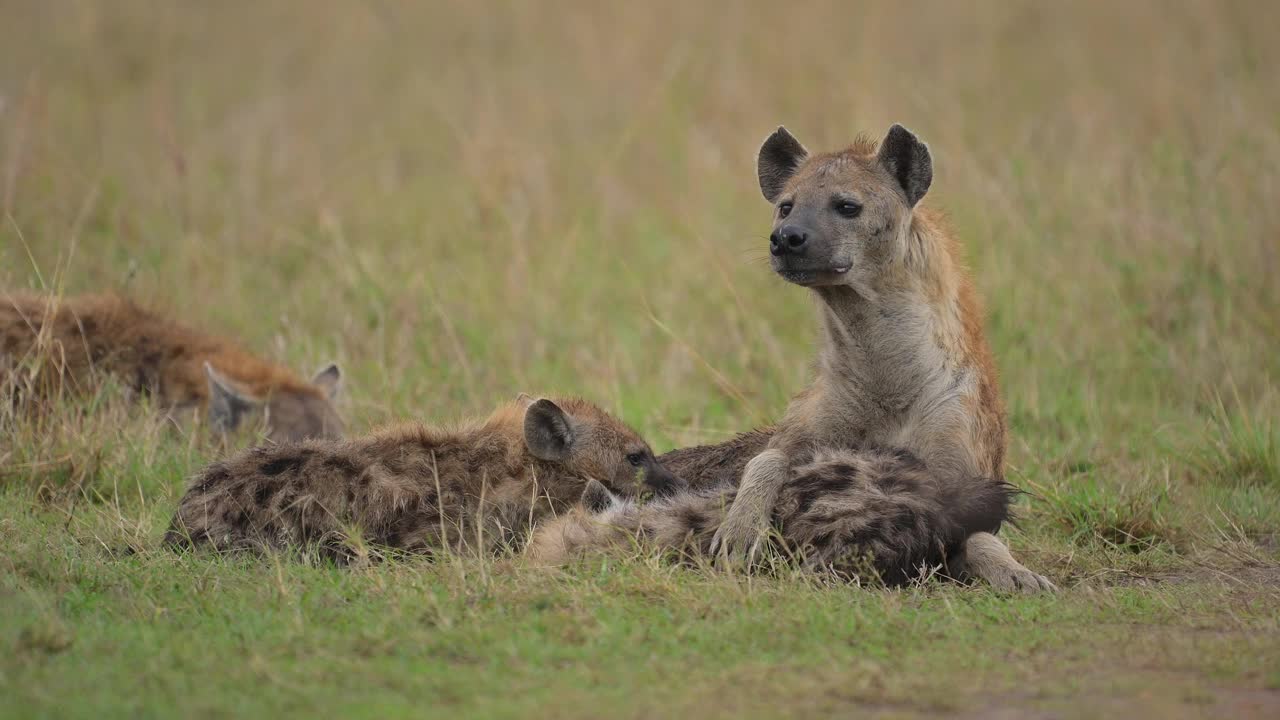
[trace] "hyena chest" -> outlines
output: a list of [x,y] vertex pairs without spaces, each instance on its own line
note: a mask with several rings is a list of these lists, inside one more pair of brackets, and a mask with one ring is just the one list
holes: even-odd
[[965,398],[972,385],[963,375],[953,376],[936,373],[922,376],[922,382],[910,391],[891,383],[879,386],[865,385],[851,391],[827,394],[819,407],[810,410],[807,415],[817,422],[810,422],[803,441],[819,446],[858,449],[879,447],[908,449],[931,465],[950,466],[957,464],[963,455],[963,438],[968,435],[969,420]]

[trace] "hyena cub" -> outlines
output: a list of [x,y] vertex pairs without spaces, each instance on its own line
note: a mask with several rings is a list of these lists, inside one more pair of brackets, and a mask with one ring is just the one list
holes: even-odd
[[[943,564],[975,528],[994,532],[1004,518],[1014,488],[1002,482],[978,478],[966,483],[942,483],[919,459],[904,450],[870,449],[858,451],[822,451],[798,460],[794,480],[780,488],[771,512],[771,537],[780,540],[780,549],[811,569],[833,572],[836,576],[901,585]],[[679,491],[643,505],[615,495],[594,482],[584,491],[582,507],[537,529],[530,542],[528,556],[535,564],[560,564],[578,555],[613,548],[672,551],[685,559],[708,558],[712,553],[713,541],[737,495],[736,485],[728,484]]]
[[207,545],[220,549],[311,547],[339,560],[347,558],[356,540],[410,552],[429,552],[442,547],[486,553],[522,544],[531,528],[550,516],[565,512],[580,499],[589,479],[627,497],[636,495],[644,485],[665,489],[681,483],[664,469],[642,438],[628,426],[592,404],[578,399],[536,400],[523,396],[501,407],[482,423],[447,430],[416,425],[400,426],[345,441],[306,441],[252,449],[202,470],[184,496],[164,541],[173,547]]
[[341,382],[337,365],[326,366],[308,383],[288,369],[253,356],[226,339],[206,334],[172,321],[125,298],[112,294],[63,297],[25,293],[0,294],[0,385],[16,395],[37,399],[62,392],[89,393],[101,379],[110,375],[134,393],[151,396],[168,417],[178,421],[198,413],[216,431],[227,432],[262,422],[268,439],[282,441],[311,437],[340,438],[344,426],[332,403]]

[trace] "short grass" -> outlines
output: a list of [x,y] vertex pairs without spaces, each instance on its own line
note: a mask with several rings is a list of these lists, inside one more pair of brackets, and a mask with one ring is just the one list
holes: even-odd
[[984,589],[931,584],[898,592],[834,586],[796,574],[750,578],[671,568],[648,558],[597,560],[556,573],[504,561],[400,561],[349,570],[283,560],[176,556],[155,547],[187,477],[223,449],[169,431],[108,391],[38,418],[0,417],[0,716],[408,715],[481,717],[834,716],[1092,717],[1102,715],[1274,717],[1280,710],[1280,340],[1280,45],[1280,15],[1268,3],[672,3],[149,2],[0,2],[0,288],[122,289],[306,371],[334,358],[349,372],[345,408],[354,431],[400,417],[441,419],[479,413],[518,392],[577,392],[620,412],[663,449],[719,439],[777,416],[806,379],[814,334],[809,298],[769,275],[752,158],[760,138],[782,121],[814,149],[903,121],[933,145],[937,175],[927,203],[948,209],[983,293],[1012,427],[1010,478],[1029,492],[1007,537],[1019,557],[1063,586],[1060,597],[1007,598]]

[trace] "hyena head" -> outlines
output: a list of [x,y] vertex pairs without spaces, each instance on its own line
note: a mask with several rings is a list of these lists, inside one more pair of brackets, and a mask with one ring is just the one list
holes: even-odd
[[640,495],[646,488],[660,495],[670,494],[684,487],[684,481],[667,470],[657,459],[649,446],[638,433],[616,418],[591,403],[578,399],[563,399],[556,402],[545,398],[536,400],[522,395],[520,401],[526,403],[523,426],[525,445],[534,457],[559,464],[571,474],[587,481],[596,480],[609,490],[628,496]]
[[295,386],[274,388],[264,397],[255,397],[206,362],[205,366],[209,393],[207,421],[214,430],[225,433],[259,422],[264,424],[267,438],[275,442],[290,442],[308,438],[331,439],[340,438],[344,431],[344,425],[333,404],[340,386],[341,370],[332,363],[314,376],[310,383]]
[[758,154],[758,176],[763,195],[775,208],[770,248],[773,269],[787,281],[808,287],[845,285],[870,291],[892,266],[906,256],[913,209],[928,190],[932,177],[932,165],[928,147],[900,125],[893,125],[877,150],[868,142],[861,141],[841,152],[812,155],[782,126],[765,140]]

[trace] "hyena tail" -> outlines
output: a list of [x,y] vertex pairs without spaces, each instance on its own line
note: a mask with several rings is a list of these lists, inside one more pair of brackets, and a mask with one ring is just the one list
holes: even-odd
[[993,532],[1008,519],[1010,500],[1017,491],[1002,481],[983,479],[949,480],[933,475],[921,460],[905,450],[871,449],[820,454],[811,462],[797,467],[792,479],[779,497],[775,517],[785,544],[800,553],[806,563],[857,577],[874,575],[887,584],[900,586],[942,565],[974,532]]
[[960,482],[940,483],[939,499],[956,531],[962,535],[961,542],[970,535],[978,532],[997,533],[1004,523],[1015,523],[1011,508],[1016,497],[1022,493],[1016,486],[1001,480],[979,477]]

